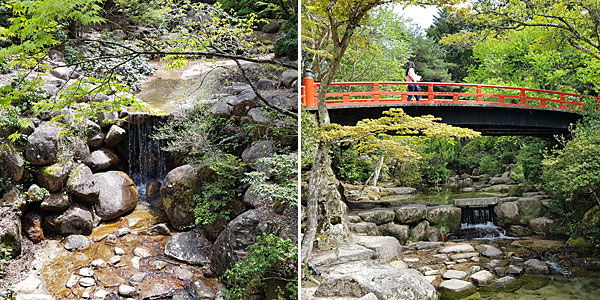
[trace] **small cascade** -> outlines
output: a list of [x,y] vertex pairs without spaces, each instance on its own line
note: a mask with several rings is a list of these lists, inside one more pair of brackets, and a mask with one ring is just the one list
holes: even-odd
[[494,224],[495,219],[495,215],[493,210],[493,206],[485,206],[483,207],[461,207],[461,226],[456,236],[453,236],[449,239],[460,240],[485,240],[506,239],[511,237],[506,236],[506,232],[503,228],[499,227]]
[[487,206],[485,207],[465,207],[461,208],[461,223],[467,225],[487,224],[489,222],[494,223],[494,214],[492,206]]
[[150,115],[146,113],[135,113],[128,116],[129,148],[128,173],[136,185],[141,199],[146,199],[147,184],[151,182],[158,182],[162,183],[168,171],[169,155],[160,149],[166,145],[166,142],[157,140],[151,138],[155,127],[167,119],[168,115]]

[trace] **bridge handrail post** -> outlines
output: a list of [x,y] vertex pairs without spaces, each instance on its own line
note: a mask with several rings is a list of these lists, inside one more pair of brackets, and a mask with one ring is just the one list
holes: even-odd
[[478,102],[482,102],[482,87],[481,85],[477,85],[476,88],[476,101]]
[[379,84],[377,83],[373,83],[373,103],[379,103]]
[[565,102],[565,93],[560,93],[560,107],[558,108],[563,109],[567,108],[566,107]]
[[433,101],[434,99],[434,92],[433,83],[428,83],[428,99],[429,101]]
[[520,88],[520,103],[523,105],[527,104],[526,103],[526,95],[525,90],[524,88]]
[[315,97],[316,93],[317,94],[313,76],[310,70],[308,68],[305,72],[305,76],[303,79],[303,83],[305,87],[305,106],[308,107],[316,107],[317,105],[317,100]]

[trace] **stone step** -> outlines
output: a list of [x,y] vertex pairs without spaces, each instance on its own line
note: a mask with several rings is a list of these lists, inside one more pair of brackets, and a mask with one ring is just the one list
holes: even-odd
[[455,199],[454,201],[454,205],[458,207],[485,207],[495,205],[498,203],[498,197],[482,197],[478,198],[471,198]]

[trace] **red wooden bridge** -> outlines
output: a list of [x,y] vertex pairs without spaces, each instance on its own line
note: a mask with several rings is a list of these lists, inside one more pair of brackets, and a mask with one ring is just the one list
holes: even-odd
[[[348,125],[352,125],[363,118],[377,118],[383,111],[393,107],[401,107],[410,115],[420,115],[431,114],[441,118],[444,123],[475,129],[486,135],[528,135],[545,136],[567,132],[570,124],[578,120],[582,116],[578,112],[583,110],[588,105],[600,104],[600,98],[570,93],[529,88],[474,84],[427,82],[418,82],[421,92],[408,92],[406,86],[414,83],[402,82],[336,82],[331,84],[326,100],[330,116],[332,122]],[[315,83],[313,78],[305,77],[301,90],[302,105],[308,110],[316,110],[319,83]],[[413,95],[412,100],[408,101],[408,95]],[[416,95],[420,96],[420,101],[416,101]]]

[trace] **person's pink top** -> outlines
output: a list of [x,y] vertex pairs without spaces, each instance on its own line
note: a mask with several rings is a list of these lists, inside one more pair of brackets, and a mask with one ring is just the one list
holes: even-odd
[[413,67],[408,70],[408,73],[405,78],[406,82],[416,82],[415,77],[416,79],[416,74]]

